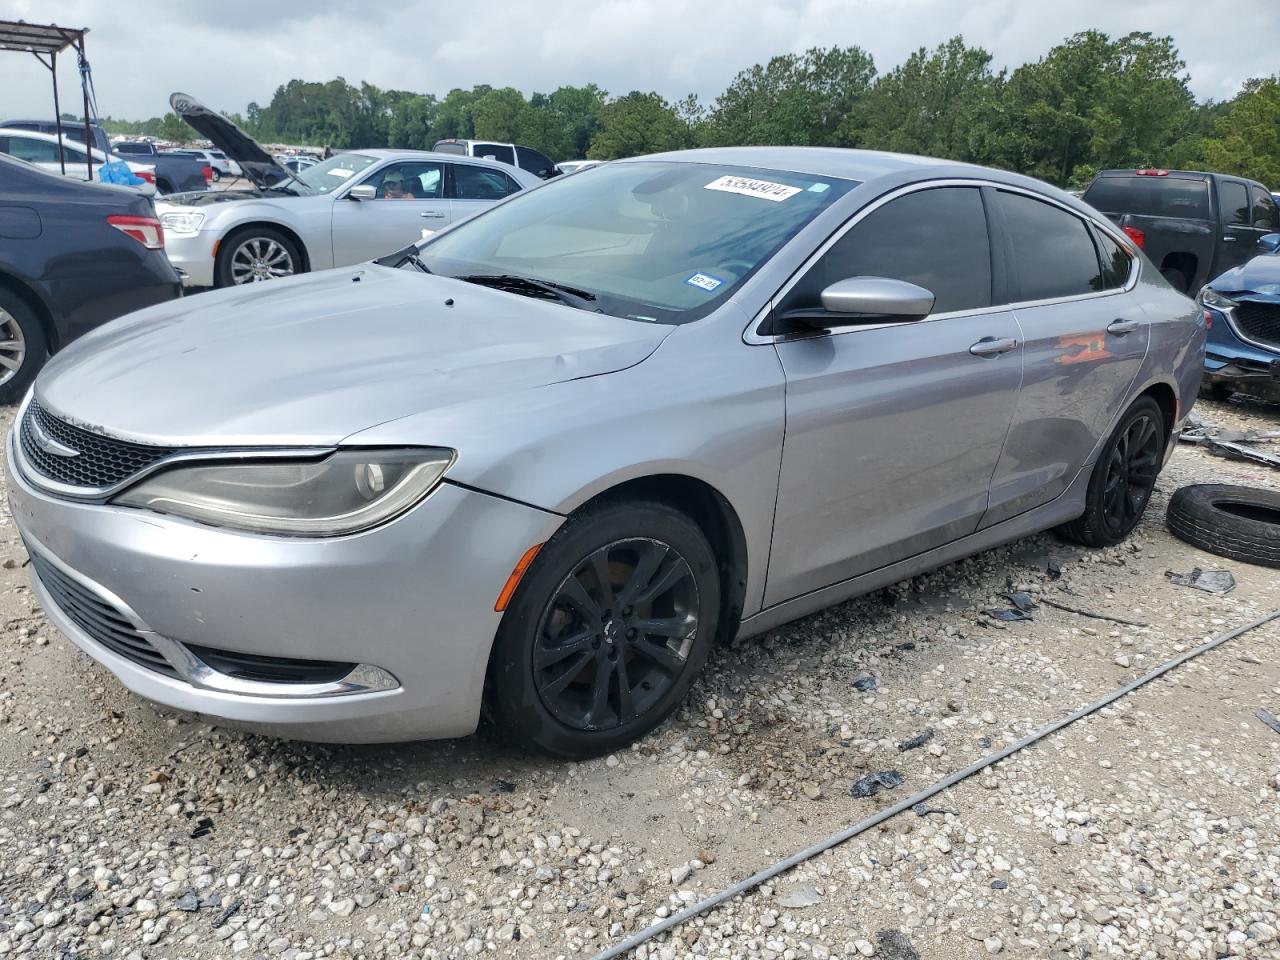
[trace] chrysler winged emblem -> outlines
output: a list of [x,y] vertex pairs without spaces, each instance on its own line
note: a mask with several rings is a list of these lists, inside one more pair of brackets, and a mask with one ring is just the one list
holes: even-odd
[[35,420],[31,419],[29,423],[33,439],[37,446],[47,453],[55,456],[67,458],[79,456],[79,451],[65,445],[50,437]]

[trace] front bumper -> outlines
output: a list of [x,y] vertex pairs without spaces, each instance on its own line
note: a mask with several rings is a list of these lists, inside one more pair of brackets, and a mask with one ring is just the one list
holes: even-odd
[[500,618],[493,604],[514,566],[530,545],[547,540],[563,517],[445,483],[398,520],[362,534],[328,540],[303,540],[242,534],[133,509],[55,499],[35,489],[15,471],[11,435],[8,453],[10,510],[30,550],[122,613],[162,653],[171,654],[189,644],[254,655],[369,664],[346,683],[310,689],[247,681],[200,671],[198,658],[188,671],[162,672],[123,656],[87,632],[54,600],[54,592],[33,575],[35,594],[55,624],[84,651],[110,670],[133,692],[164,706],[274,735],[329,742],[383,742],[464,736],[476,729],[488,656]]
[[215,257],[216,247],[221,235],[218,231],[202,231],[192,234],[177,234],[165,229],[165,252],[174,268],[179,271],[184,287],[213,287],[215,282]]
[[1271,349],[1243,338],[1236,329],[1233,319],[1219,308],[1208,308],[1213,313],[1214,319],[1206,344],[1204,379],[1206,383],[1220,383],[1239,388],[1262,388],[1268,391],[1280,392],[1280,350]]

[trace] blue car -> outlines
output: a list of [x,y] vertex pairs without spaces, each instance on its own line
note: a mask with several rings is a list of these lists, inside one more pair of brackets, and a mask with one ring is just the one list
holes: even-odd
[[1269,234],[1259,239],[1258,245],[1264,252],[1243,264],[1226,271],[1203,288],[1196,299],[1204,309],[1208,332],[1206,348],[1204,384],[1211,397],[1224,400],[1237,391],[1280,400],[1280,234]]

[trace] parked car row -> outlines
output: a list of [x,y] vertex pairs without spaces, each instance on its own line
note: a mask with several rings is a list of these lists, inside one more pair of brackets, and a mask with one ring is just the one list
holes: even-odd
[[127,160],[116,154],[106,154],[65,137],[60,141],[57,136],[32,131],[16,130],[0,127],[0,153],[34,165],[48,172],[84,180],[93,179],[101,181],[103,177],[103,166],[112,162],[124,162],[129,171],[137,180],[136,189],[146,195],[156,194],[156,177],[154,165]]
[[1214,173],[1157,169],[1103,170],[1084,193],[1083,199],[1105,213],[1141,248],[1175,289],[1194,295],[1203,308],[1208,327],[1204,383],[1211,395],[1223,399],[1240,390],[1280,399],[1280,215],[1275,196],[1260,182]]

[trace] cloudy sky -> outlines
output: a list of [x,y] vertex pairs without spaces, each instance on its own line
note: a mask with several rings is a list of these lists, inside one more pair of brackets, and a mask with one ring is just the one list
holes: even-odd
[[[443,94],[453,87],[485,83],[530,91],[595,81],[611,93],[654,89],[672,99],[694,91],[707,101],[720,92],[737,71],[776,54],[816,46],[858,44],[871,52],[879,69],[887,70],[919,46],[932,46],[956,33],[992,51],[998,67],[1037,58],[1068,34],[1093,27],[1116,35],[1140,29],[1172,34],[1187,63],[1192,88],[1198,97],[1229,98],[1247,78],[1279,71],[1280,0],[1233,0],[1229,16],[1213,15],[1206,0],[763,0],[463,0],[390,0],[386,2],[234,0],[161,0],[140,4],[111,4],[96,0],[0,0],[0,17],[89,28],[88,51],[102,113],[138,120],[165,112],[169,92],[181,89],[222,110],[242,110],[251,99],[266,104],[277,86],[292,78],[366,80],[380,86]],[[0,115],[48,115],[52,110],[48,74],[27,55],[0,56]],[[78,81],[71,58],[59,70],[64,98],[71,99]]]

